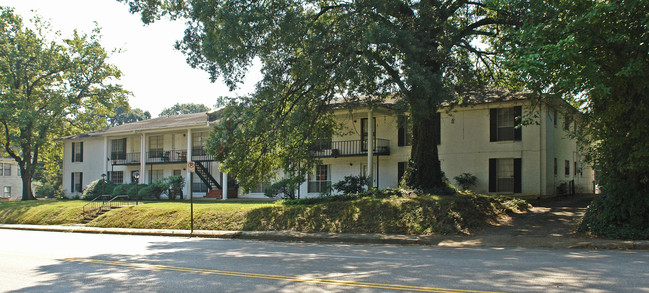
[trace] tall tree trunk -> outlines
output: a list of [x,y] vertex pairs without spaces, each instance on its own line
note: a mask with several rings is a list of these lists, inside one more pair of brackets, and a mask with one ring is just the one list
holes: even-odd
[[28,174],[27,172],[23,173],[22,172],[25,170],[21,170],[22,179],[23,190],[22,193],[22,200],[34,200],[36,199],[33,194],[31,186],[32,184],[32,174]]
[[437,135],[438,130],[435,126],[436,108],[419,110],[413,107],[412,119],[412,141],[411,156],[406,173],[406,184],[412,188],[420,189],[427,192],[443,193],[447,193],[446,187],[443,181],[443,175],[440,164],[437,146]]

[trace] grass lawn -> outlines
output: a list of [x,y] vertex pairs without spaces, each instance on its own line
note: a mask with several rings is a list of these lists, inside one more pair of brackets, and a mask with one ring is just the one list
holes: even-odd
[[[375,233],[420,235],[437,234],[470,234],[487,225],[498,222],[506,214],[526,209],[528,204],[519,200],[512,200],[479,195],[464,195],[442,196],[429,195],[395,196],[384,198],[367,197],[349,201],[337,201],[305,205],[286,205],[276,202],[260,201],[194,202],[194,229],[203,230],[295,231],[306,232]],[[190,209],[190,202],[165,202],[145,202],[144,204],[112,210],[90,222],[86,226],[163,229],[189,229]],[[45,225],[58,224],[64,225],[81,223],[83,205],[88,202],[77,200],[57,201],[5,202],[0,203],[0,223],[41,224]]]

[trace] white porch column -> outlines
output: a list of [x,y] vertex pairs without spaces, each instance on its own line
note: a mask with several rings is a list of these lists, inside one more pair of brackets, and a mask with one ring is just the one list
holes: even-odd
[[228,175],[227,173],[223,173],[222,191],[222,200],[227,200],[228,196]]
[[367,122],[368,126],[367,145],[367,169],[368,183],[369,181],[368,187],[371,188],[373,187],[373,160],[374,138],[374,126],[373,113],[373,109],[370,107],[368,110],[368,118]]
[[108,157],[109,159],[108,150],[108,137],[105,136],[104,139],[104,160],[103,158],[104,164],[104,173],[106,173],[107,175],[108,169]]
[[[186,157],[187,162],[191,162],[192,160],[192,130],[188,128],[187,133],[187,159]],[[187,191],[191,190],[190,189],[191,184],[193,184],[192,180],[191,182],[191,177],[192,177],[189,171],[190,170],[186,168],[187,172],[186,173],[186,179],[185,177]],[[189,196],[193,196],[193,194]]]
[[141,135],[140,152],[140,176],[138,180],[138,184],[142,183],[143,182],[147,182],[146,179],[146,136],[143,132]]

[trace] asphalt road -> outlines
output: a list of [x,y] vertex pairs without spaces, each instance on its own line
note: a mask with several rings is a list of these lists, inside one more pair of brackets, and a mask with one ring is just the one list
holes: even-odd
[[122,292],[126,291],[189,292],[388,292],[410,291],[431,292],[471,292],[484,291],[507,292],[649,292],[649,251],[606,251],[565,249],[471,248],[452,248],[419,246],[292,243],[247,240],[183,238],[150,236],[110,235],[11,230],[0,230],[0,292]]

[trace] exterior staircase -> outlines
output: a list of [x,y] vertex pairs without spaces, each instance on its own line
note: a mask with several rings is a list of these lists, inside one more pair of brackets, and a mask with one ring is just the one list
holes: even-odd
[[82,223],[85,224],[90,222],[100,216],[111,210],[127,206],[136,205],[138,202],[129,201],[128,196],[124,195],[117,196],[111,197],[106,195],[102,195],[94,199],[83,206],[83,216]]

